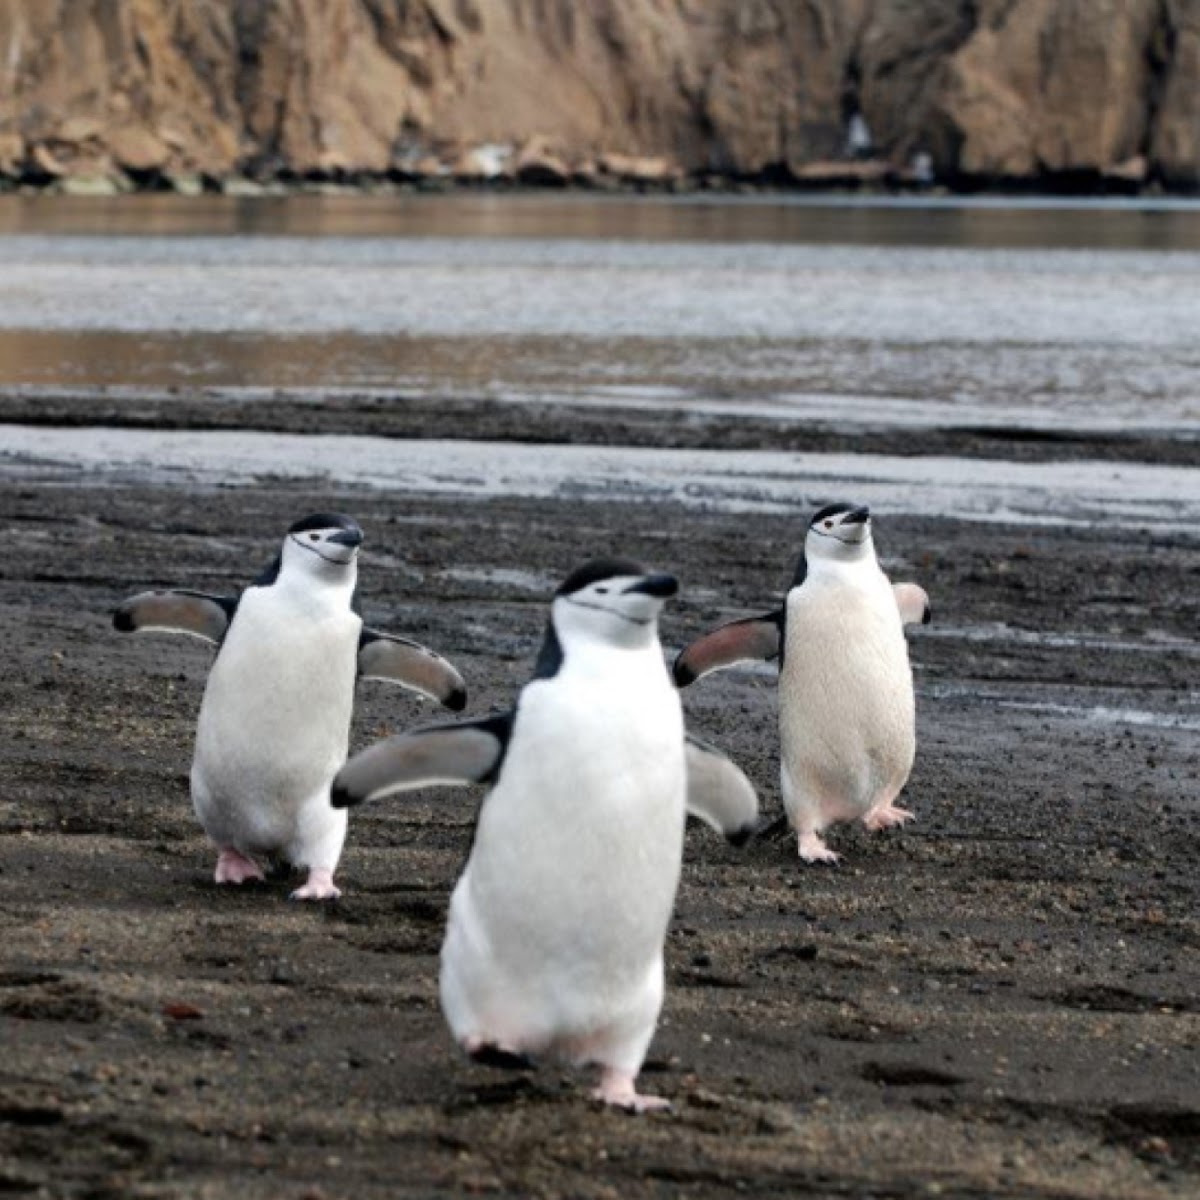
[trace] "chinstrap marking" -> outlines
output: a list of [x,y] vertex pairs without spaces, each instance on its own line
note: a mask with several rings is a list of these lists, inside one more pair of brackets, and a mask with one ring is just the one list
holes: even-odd
[[324,561],[332,565],[347,566],[354,562],[354,558],[343,560],[334,559],[321,554],[319,549],[315,546],[307,543],[292,535],[292,540],[303,549],[314,553]]
[[643,626],[651,624],[655,618],[639,619],[598,604],[589,603],[575,599],[570,596],[564,596],[566,602],[578,607],[591,609],[609,614],[636,625]]
[[815,527],[811,527],[810,532],[823,537],[835,540],[844,545],[865,544],[868,539],[864,538],[861,542],[853,542],[839,537],[834,533],[823,531]]

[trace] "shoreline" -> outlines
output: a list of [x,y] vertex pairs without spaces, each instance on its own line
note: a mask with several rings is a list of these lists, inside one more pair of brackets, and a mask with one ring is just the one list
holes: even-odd
[[964,177],[916,179],[895,168],[862,170],[853,162],[842,164],[814,164],[826,168],[810,179],[768,171],[758,175],[698,173],[627,176],[571,172],[554,179],[505,177],[481,178],[458,176],[449,171],[418,175],[405,171],[341,171],[337,172],[211,175],[198,173],[121,172],[105,175],[0,174],[0,195],[66,195],[84,197],[173,194],[188,198],[222,195],[243,198],[319,195],[439,195],[443,194],[637,196],[711,197],[716,200],[747,198],[817,200],[826,195],[842,201],[912,201],[947,205],[1011,201],[1085,203],[1092,201],[1200,204],[1200,186],[1175,185],[1159,180],[1131,180],[1099,171],[1032,178]]

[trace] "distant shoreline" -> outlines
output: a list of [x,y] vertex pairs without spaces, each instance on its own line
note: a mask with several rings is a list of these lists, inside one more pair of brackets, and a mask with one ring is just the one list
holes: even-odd
[[997,202],[1054,203],[1146,201],[1170,206],[1200,203],[1200,188],[1171,186],[1158,180],[1130,179],[1093,172],[1022,179],[962,177],[921,181],[902,170],[848,161],[844,174],[835,169],[840,164],[812,164],[821,169],[808,179],[769,171],[755,176],[704,173],[657,178],[619,177],[578,171],[561,178],[469,178],[448,172],[418,176],[402,171],[207,175],[136,172],[91,176],[53,176],[31,171],[0,175],[0,195],[53,195],[110,197],[128,195],[225,196],[250,199],[257,196],[412,194],[550,195],[708,197],[720,200],[744,197],[829,202],[891,203],[909,201],[919,204],[944,205]]

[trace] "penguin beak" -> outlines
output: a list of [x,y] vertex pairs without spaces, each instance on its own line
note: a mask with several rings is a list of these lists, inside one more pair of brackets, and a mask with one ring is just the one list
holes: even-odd
[[328,538],[329,544],[343,545],[354,548],[360,546],[364,540],[364,536],[361,530],[355,529],[350,530],[344,530]]
[[624,588],[622,594],[643,594],[658,598],[665,599],[675,595],[679,589],[678,579],[669,574],[651,574]]
[[870,511],[868,506],[864,505],[851,510],[841,518],[841,524],[846,525],[862,525],[867,523],[870,518]]

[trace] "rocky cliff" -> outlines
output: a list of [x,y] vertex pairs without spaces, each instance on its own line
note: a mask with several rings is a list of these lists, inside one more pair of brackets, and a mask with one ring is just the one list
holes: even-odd
[[669,178],[677,172],[800,180],[906,172],[964,182],[1148,179],[1187,189],[1200,185],[1200,0],[0,0],[0,172],[35,180],[125,178],[146,182],[252,175],[370,173],[488,175],[521,173],[527,180],[602,177]]

